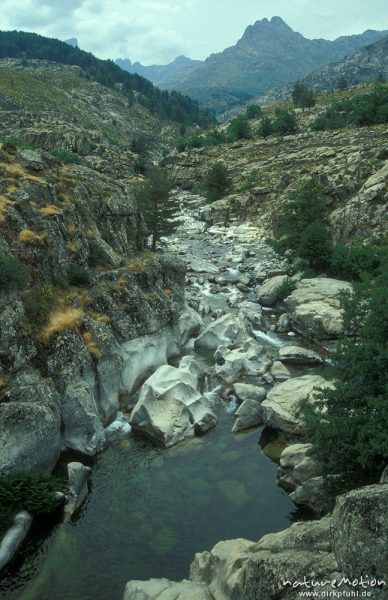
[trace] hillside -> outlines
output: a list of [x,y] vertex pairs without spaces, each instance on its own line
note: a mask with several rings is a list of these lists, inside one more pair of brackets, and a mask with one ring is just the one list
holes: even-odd
[[192,71],[174,87],[179,90],[190,95],[201,103],[219,114],[230,108],[280,84],[303,77],[315,69],[333,61],[341,59],[346,55],[352,54],[360,48],[377,40],[388,32],[367,31],[359,35],[341,37],[333,41],[321,39],[310,40],[295,32],[279,17],[273,17],[270,21],[264,19],[247,28],[243,36],[236,44],[220,53],[211,55],[205,62]]
[[55,39],[44,37],[34,33],[20,32],[13,31],[5,32],[0,31],[0,59],[7,58],[18,58],[22,60],[34,59],[45,60],[62,64],[80,67],[82,76],[110,88],[118,89],[132,104],[137,94],[137,99],[151,111],[161,117],[182,123],[206,125],[213,120],[206,112],[200,110],[198,104],[190,98],[177,92],[160,91],[151,82],[136,74],[131,74],[121,69],[110,60],[101,60],[77,47]]

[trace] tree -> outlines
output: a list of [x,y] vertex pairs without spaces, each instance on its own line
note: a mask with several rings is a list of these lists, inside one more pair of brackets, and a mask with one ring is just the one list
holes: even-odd
[[252,133],[250,125],[247,119],[244,115],[240,115],[232,120],[228,127],[227,133],[230,141],[237,141],[243,139],[252,139]]
[[314,106],[316,102],[314,94],[308,87],[308,86],[298,80],[295,85],[293,90],[292,95],[293,104],[297,107],[304,109],[304,108],[308,108]]
[[221,198],[227,194],[231,187],[231,181],[227,167],[222,162],[216,162],[209,170],[205,182],[206,197],[209,202],[213,202]]
[[346,91],[348,88],[348,82],[345,76],[341,76],[337,84],[337,89],[341,91]]
[[178,215],[180,209],[178,201],[176,197],[170,195],[173,185],[168,173],[164,168],[154,167],[149,171],[145,184],[141,190],[139,196],[139,205],[145,219],[147,227],[152,238],[151,248],[155,253],[157,244],[161,237],[165,236],[172,233],[176,230],[180,223]]
[[330,267],[333,248],[332,241],[328,224],[326,220],[315,220],[305,228],[301,234],[298,249],[298,255],[299,257],[308,261],[310,267],[315,270],[324,270]]
[[247,107],[246,112],[246,118],[250,120],[259,118],[263,115],[262,110],[260,106],[256,104],[251,104]]
[[334,389],[326,389],[317,404],[305,406],[304,411],[308,434],[313,446],[313,454],[322,466],[323,474],[340,474],[346,482],[377,481],[388,462],[388,344],[388,268],[386,263],[376,279],[355,285],[353,294],[344,294],[342,298],[345,332],[347,336],[340,341],[334,358],[337,364],[334,374]]
[[260,124],[257,131],[258,135],[264,138],[266,138],[271,135],[274,131],[274,127],[272,122],[270,118],[268,116],[264,115],[263,115],[261,119]]
[[[281,211],[278,216],[278,221],[275,225],[274,230],[277,238],[275,244],[279,251],[284,251],[291,249],[296,256],[300,256],[300,252],[306,253],[309,247],[313,246],[312,238],[316,236],[317,229],[313,230],[304,234],[305,230],[316,221],[323,223],[327,229],[327,201],[316,177],[312,177],[301,182],[295,191],[290,194],[288,201]],[[305,236],[301,247],[303,233]]]
[[297,133],[298,129],[295,111],[290,111],[286,109],[282,108],[277,108],[275,112],[275,116],[274,129],[278,134],[283,135],[291,135]]

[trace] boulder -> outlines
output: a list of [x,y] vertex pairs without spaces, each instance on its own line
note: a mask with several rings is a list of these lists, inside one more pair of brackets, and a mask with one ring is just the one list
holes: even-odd
[[323,360],[317,353],[305,348],[297,346],[284,346],[279,351],[279,360],[284,363],[288,364],[303,365],[319,365],[323,364]]
[[219,268],[212,263],[204,260],[198,259],[192,259],[188,267],[189,270],[196,273],[200,273],[219,274]]
[[268,279],[260,286],[256,290],[257,298],[261,305],[269,307],[272,306],[278,301],[278,291],[282,284],[288,277],[285,275],[278,275]]
[[261,402],[266,396],[266,391],[263,387],[255,386],[250,384],[240,383],[236,383],[232,386],[237,397],[240,401],[251,400],[258,402]]
[[279,318],[276,325],[276,331],[280,333],[288,333],[290,330],[291,325],[291,321],[289,316],[286,312],[279,317]]
[[333,524],[332,529],[334,553],[342,572],[348,577],[359,578],[360,574],[374,578],[385,579],[388,588],[387,576],[388,572],[388,484],[377,484],[354,490],[337,498],[336,504],[332,517]]
[[8,387],[0,395],[0,473],[6,473],[12,470],[27,470],[34,469],[51,470],[55,465],[59,456],[61,444],[61,436],[60,399],[54,387],[45,383],[38,372],[30,368],[26,368],[16,374]]
[[26,510],[21,511],[15,516],[13,525],[8,529],[3,538],[0,545],[0,571],[9,563],[14,556],[28,534],[34,517]]
[[306,375],[304,376],[292,378],[277,385],[269,392],[265,401],[261,403],[262,416],[263,422],[268,426],[292,434],[300,435],[304,433],[303,417],[300,413],[301,401],[313,401],[316,394],[326,387],[330,385],[326,380],[317,375]]
[[19,163],[26,168],[30,170],[37,171],[42,171],[48,167],[48,159],[53,163],[53,158],[48,154],[38,150],[29,150],[27,149],[18,151],[16,157]]
[[271,365],[271,360],[264,354],[263,347],[251,338],[247,338],[244,344],[240,347],[230,349],[226,346],[218,346],[215,356],[217,363],[215,369],[217,377],[230,385],[248,376],[261,377],[267,372]]
[[233,343],[238,343],[247,337],[246,328],[246,324],[241,318],[237,318],[231,314],[227,314],[208,325],[195,341],[195,347],[197,348],[201,347],[215,349],[221,345],[227,345]]
[[271,369],[271,374],[274,380],[279,382],[287,380],[292,376],[290,371],[289,370],[283,363],[279,361],[275,361]]
[[69,492],[68,501],[64,509],[66,519],[70,518],[81,505],[87,496],[88,490],[88,482],[91,476],[91,468],[84,465],[78,462],[72,462],[67,465],[68,474]]
[[212,596],[207,587],[203,584],[185,580],[179,582],[173,582],[166,579],[152,579],[148,581],[131,581],[126,586],[123,600],[212,600]]
[[232,431],[234,433],[254,427],[262,423],[261,413],[260,409],[260,405],[256,400],[246,400],[240,405],[235,414],[236,419],[233,426]]
[[339,297],[342,290],[351,291],[352,287],[350,283],[334,279],[326,278],[316,278],[314,279],[304,279],[297,283],[296,288],[287,298],[285,302],[292,321],[293,327],[302,333],[310,335],[318,339],[327,339],[338,338],[342,333],[343,329],[342,312]]
[[190,339],[199,335],[201,330],[205,327],[202,319],[196,310],[188,306],[186,306],[184,311],[180,315],[174,329],[174,336],[179,347],[182,348]]
[[303,482],[317,475],[318,467],[315,461],[309,454],[312,448],[312,444],[294,444],[285,448],[280,457],[280,465],[278,469],[278,484],[287,491],[293,491]]
[[248,322],[253,330],[262,330],[265,326],[264,320],[263,318],[262,309],[260,305],[253,302],[244,301],[239,306],[239,311],[240,316]]
[[139,399],[131,415],[130,422],[134,429],[161,443],[167,448],[186,438],[193,437],[196,432],[202,433],[215,426],[217,418],[213,410],[211,402],[200,394],[199,388],[203,373],[199,365],[193,357],[187,356],[182,359],[178,368],[167,365],[160,367],[142,386]]

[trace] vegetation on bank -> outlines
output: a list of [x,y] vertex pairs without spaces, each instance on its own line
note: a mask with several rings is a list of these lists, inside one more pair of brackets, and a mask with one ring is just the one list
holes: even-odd
[[345,337],[339,342],[334,357],[337,366],[333,372],[334,389],[326,388],[315,405],[308,404],[303,408],[309,438],[313,445],[312,454],[321,465],[323,474],[338,474],[341,478],[341,485],[346,488],[361,482],[378,482],[388,462],[388,265],[385,261],[376,277],[365,276],[364,282],[355,283],[353,294],[343,294],[342,301]]
[[26,510],[34,515],[47,514],[53,512],[58,506],[58,500],[55,493],[58,491],[59,483],[56,478],[49,474],[36,471],[21,471],[6,475],[0,476],[0,532],[4,531],[12,525],[15,515],[22,510]]
[[33,33],[13,31],[0,31],[0,59],[7,58],[19,58],[28,67],[28,59],[46,60],[80,67],[85,78],[95,81],[107,87],[114,88],[118,87],[131,104],[137,100],[153,113],[162,118],[169,119],[182,123],[195,123],[201,126],[206,126],[214,122],[214,117],[206,110],[201,110],[197,102],[187,96],[175,91],[170,92],[158,89],[151,82],[137,74],[131,74],[123,70],[111,60],[102,60],[89,53],[60,41]]

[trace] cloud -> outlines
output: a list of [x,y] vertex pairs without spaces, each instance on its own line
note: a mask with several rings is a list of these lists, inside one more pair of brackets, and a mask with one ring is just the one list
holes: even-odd
[[388,29],[388,19],[383,20],[382,15],[386,14],[386,0],[369,0],[368,4],[349,0],[325,0],[324,4],[305,0],[210,0],[81,0],[2,0],[0,9],[2,29],[20,29],[62,39],[77,37],[82,48],[90,51],[103,58],[113,58],[120,57],[140,60],[146,64],[168,62],[181,53],[196,58],[203,58],[235,43],[242,35],[247,26],[259,19],[279,15],[294,29],[307,37],[323,37],[330,39],[343,35],[360,32],[369,28]]

